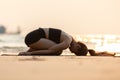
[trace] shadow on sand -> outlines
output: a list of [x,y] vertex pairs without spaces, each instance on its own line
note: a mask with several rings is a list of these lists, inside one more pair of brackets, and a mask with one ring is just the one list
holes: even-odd
[[26,58],[28,57],[23,58],[23,56],[20,60],[19,58],[19,61],[46,61],[46,59],[45,58],[41,58],[37,56],[32,56],[30,57]]

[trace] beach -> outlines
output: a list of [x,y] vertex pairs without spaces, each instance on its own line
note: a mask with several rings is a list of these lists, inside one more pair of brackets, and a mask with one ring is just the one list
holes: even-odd
[[[98,56],[76,56],[72,54],[67,50],[65,50],[61,56],[0,56],[0,80],[119,80],[120,78],[120,69],[119,71],[120,63],[120,57]],[[24,51],[28,49],[26,45],[24,43],[24,36],[20,35],[12,34],[13,35],[7,34],[2,34],[4,35],[0,35],[0,55],[5,54],[11,54],[15,55],[22,51]]]
[[120,63],[120,57],[101,57],[83,56],[73,56],[75,55],[70,56],[66,56],[62,55],[64,56],[0,56],[0,80],[119,80],[120,78],[120,69],[119,71]]
[[[1,5],[0,6],[0,80],[120,80],[120,37],[120,0],[0,0]],[[116,55],[112,56],[90,56],[89,51],[87,56],[77,56],[69,50],[73,44],[74,40],[82,42],[86,45],[90,52],[91,48],[97,52],[95,53],[101,52],[105,53],[109,52]],[[58,49],[59,45],[57,45],[57,49],[55,51],[59,50],[64,49],[61,56],[17,56],[20,52],[36,50],[42,49],[47,51],[46,49],[52,49],[49,51],[54,51],[56,45],[52,47],[57,40],[57,43],[61,42],[60,47],[61,49]],[[33,36],[32,40],[25,40],[27,34],[34,30],[40,28],[54,28],[59,29],[65,32],[59,31],[52,32],[46,29],[44,31],[38,30],[40,34],[43,33],[43,37],[50,39],[55,42],[49,42],[48,47],[43,45],[41,40],[38,47],[31,44],[37,41],[36,39],[41,37],[36,36],[35,40]],[[68,49],[65,48],[65,46],[62,48],[62,44],[71,42]],[[31,49],[25,44],[27,41],[30,42]],[[79,50],[83,51],[82,46],[80,46]],[[69,36],[67,39],[67,36],[70,35],[72,36],[72,41]],[[63,35],[67,33],[68,35],[66,36]],[[68,42],[65,41],[70,39]],[[3,56],[3,54],[7,54]],[[52,35],[55,34],[55,36]]]

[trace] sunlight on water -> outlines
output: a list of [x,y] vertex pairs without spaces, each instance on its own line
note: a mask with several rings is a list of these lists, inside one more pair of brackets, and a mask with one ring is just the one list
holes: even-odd
[[120,44],[106,44],[106,45],[94,48],[98,51],[105,51],[116,52],[120,52]]
[[75,35],[75,37],[77,41],[81,41],[85,42],[89,49],[91,49],[91,48],[96,50],[99,51],[105,51],[116,52],[120,52],[120,36],[116,35]]
[[1,35],[0,36],[0,47],[24,47],[25,46],[24,42],[24,38],[20,35],[14,34],[3,34]]

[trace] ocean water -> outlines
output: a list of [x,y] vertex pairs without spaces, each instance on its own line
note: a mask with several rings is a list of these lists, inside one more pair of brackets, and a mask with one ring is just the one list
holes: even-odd
[[26,45],[24,43],[24,36],[17,34],[0,34],[0,53],[20,53],[18,52],[23,51],[27,49]]

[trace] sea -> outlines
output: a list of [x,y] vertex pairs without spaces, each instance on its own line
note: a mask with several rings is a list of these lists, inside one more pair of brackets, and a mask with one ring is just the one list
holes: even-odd
[[0,54],[7,53],[16,53],[16,54],[22,51],[24,51],[28,48],[27,47],[24,43],[24,36],[19,34],[0,34]]

